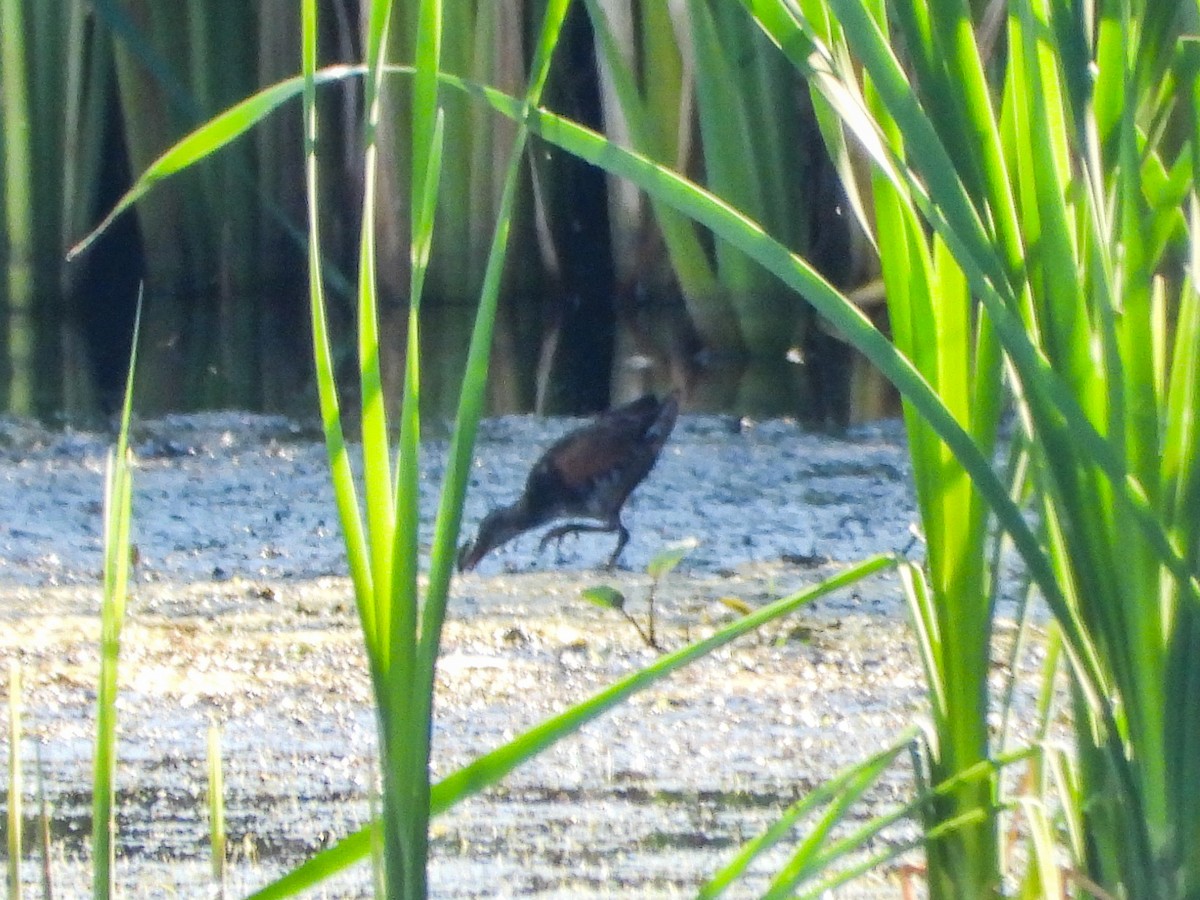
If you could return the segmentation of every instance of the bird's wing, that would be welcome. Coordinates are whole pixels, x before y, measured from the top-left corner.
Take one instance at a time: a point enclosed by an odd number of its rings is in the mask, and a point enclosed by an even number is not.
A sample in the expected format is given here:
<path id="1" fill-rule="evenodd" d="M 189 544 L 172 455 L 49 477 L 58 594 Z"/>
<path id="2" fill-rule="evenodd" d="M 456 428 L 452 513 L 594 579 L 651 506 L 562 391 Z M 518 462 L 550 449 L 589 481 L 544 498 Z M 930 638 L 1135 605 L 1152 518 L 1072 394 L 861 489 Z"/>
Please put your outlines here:
<path id="1" fill-rule="evenodd" d="M 674 423 L 677 405 L 673 397 L 662 405 L 652 397 L 644 397 L 603 414 L 591 423 L 563 437 L 546 451 L 530 473 L 526 493 L 536 508 L 552 497 L 556 509 L 573 514 L 606 516 L 619 509 L 628 495 L 651 468 Z"/>
<path id="2" fill-rule="evenodd" d="M 651 397 L 645 397 L 604 414 L 588 425 L 564 437 L 547 451 L 544 458 L 562 482 L 572 487 L 585 487 L 598 480 L 632 467 L 640 469 L 645 456 L 654 457 L 666 436 L 648 433 L 659 417 L 660 405 Z"/>
<path id="3" fill-rule="evenodd" d="M 544 458 L 555 477 L 565 485 L 573 489 L 586 488 L 595 481 L 621 468 L 630 454 L 629 440 L 637 438 L 623 430 L 601 427 L 604 423 L 595 424 L 568 435 L 549 450 Z"/>

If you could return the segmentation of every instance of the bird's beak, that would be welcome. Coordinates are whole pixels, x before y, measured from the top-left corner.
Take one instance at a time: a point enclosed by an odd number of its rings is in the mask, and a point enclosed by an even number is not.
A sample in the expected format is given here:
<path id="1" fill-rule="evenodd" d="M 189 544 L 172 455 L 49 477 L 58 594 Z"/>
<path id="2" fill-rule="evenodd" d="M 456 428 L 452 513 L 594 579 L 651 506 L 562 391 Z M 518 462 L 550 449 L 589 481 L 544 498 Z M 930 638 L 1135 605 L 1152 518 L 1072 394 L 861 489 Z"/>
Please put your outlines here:
<path id="1" fill-rule="evenodd" d="M 483 554 L 476 554 L 477 542 L 468 541 L 459 547 L 457 558 L 457 569 L 461 572 L 472 570 L 476 565 Z"/>
<path id="2" fill-rule="evenodd" d="M 526 525 L 517 523 L 520 519 L 520 512 L 511 507 L 502 507 L 489 513 L 481 522 L 474 541 L 464 544 L 458 555 L 458 571 L 471 571 L 484 556 L 502 544 L 526 530 Z"/>

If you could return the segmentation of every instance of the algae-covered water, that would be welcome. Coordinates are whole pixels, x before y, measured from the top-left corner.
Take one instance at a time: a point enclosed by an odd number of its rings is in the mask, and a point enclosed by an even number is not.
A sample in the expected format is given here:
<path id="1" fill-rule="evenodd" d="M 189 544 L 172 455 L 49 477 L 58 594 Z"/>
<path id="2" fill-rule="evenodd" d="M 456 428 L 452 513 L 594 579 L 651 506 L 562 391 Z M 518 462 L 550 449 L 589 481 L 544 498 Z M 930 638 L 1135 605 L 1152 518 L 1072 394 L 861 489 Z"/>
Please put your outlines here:
<path id="1" fill-rule="evenodd" d="M 205 746 L 210 723 L 221 728 L 231 857 L 230 896 L 243 894 L 368 820 L 374 772 L 374 716 L 322 449 L 310 430 L 276 418 L 224 415 L 164 419 L 138 427 L 134 511 L 138 563 L 121 658 L 117 877 L 141 896 L 198 896 L 209 891 Z M 432 893 L 438 897 L 686 897 L 789 804 L 838 770 L 890 742 L 922 709 L 922 691 L 896 581 L 886 575 L 820 603 L 714 654 L 601 719 L 433 823 Z M 722 597 L 756 605 L 817 581 L 874 552 L 905 548 L 913 515 L 901 430 L 891 423 L 836 438 L 806 434 L 789 422 L 754 423 L 713 416 L 683 417 L 658 466 L 626 507 L 632 537 L 619 572 L 598 572 L 613 537 L 589 534 L 538 555 L 536 534 L 495 554 L 454 584 L 440 665 L 434 741 L 435 775 L 448 773 L 655 658 L 627 622 L 578 598 L 581 588 L 604 582 L 624 590 L 634 616 L 645 616 L 648 560 L 667 543 L 694 537 L 698 546 L 657 589 L 657 628 L 668 650 L 705 634 L 736 615 Z M 89 793 L 97 661 L 102 478 L 107 439 L 9 421 L 0 428 L 0 656 L 20 661 L 24 678 L 25 811 L 32 836 L 40 773 L 50 816 L 57 895 L 78 897 L 88 890 Z M 513 500 L 536 453 L 571 424 L 516 417 L 485 423 L 466 515 L 468 530 L 491 505 Z M 858 822 L 910 798 L 911 779 L 898 767 L 853 815 Z M 444 444 L 433 437 L 422 461 L 427 522 L 434 507 Z M 370 873 L 361 866 L 326 888 L 323 896 L 369 896 Z M 838 891 L 837 896 L 897 895 L 894 875 L 888 871 Z M 786 858 L 794 839 L 769 855 L 743 887 L 750 896 Z M 32 896 L 41 865 L 31 856 L 24 867 Z"/>

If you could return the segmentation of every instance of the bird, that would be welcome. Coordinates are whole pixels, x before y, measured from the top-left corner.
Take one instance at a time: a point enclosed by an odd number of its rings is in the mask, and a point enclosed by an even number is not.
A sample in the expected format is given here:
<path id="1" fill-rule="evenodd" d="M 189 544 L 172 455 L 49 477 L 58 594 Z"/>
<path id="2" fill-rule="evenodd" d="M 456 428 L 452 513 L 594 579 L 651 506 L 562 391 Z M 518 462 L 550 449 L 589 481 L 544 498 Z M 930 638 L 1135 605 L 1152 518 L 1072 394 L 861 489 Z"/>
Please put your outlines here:
<path id="1" fill-rule="evenodd" d="M 674 426 L 679 410 L 679 391 L 661 400 L 650 394 L 603 413 L 589 423 L 559 439 L 547 449 L 530 470 L 521 496 L 512 504 L 492 510 L 482 519 L 475 540 L 461 546 L 457 560 L 459 571 L 471 571 L 488 552 L 526 532 L 559 519 L 586 519 L 594 521 L 585 523 L 571 521 L 547 531 L 538 547 L 540 553 L 549 542 L 578 532 L 615 532 L 619 539 L 605 567 L 613 568 L 629 539 L 629 532 L 621 519 L 622 508 L 632 491 L 642 482 L 654 466 Z"/>

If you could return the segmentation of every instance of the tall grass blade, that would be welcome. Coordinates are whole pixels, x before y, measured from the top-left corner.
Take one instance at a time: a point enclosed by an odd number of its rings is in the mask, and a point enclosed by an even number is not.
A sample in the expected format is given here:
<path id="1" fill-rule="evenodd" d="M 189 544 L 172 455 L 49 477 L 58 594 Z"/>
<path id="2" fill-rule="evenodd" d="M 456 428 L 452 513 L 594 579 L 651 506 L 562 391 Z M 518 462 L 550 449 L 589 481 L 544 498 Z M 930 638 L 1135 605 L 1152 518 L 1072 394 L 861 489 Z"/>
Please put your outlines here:
<path id="1" fill-rule="evenodd" d="M 440 58 L 442 15 L 440 0 L 421 0 L 418 12 L 412 111 L 412 142 L 411 269 L 405 374 L 400 409 L 400 433 L 394 481 L 387 455 L 388 434 L 373 431 L 384 422 L 378 339 L 374 301 L 374 197 L 373 122 L 368 135 L 368 177 L 371 181 L 371 197 L 364 201 L 363 271 L 371 270 L 370 302 L 359 305 L 361 384 L 364 397 L 364 467 L 370 536 L 375 565 L 376 604 L 380 612 L 377 655 L 383 677 L 375 684 L 376 704 L 381 721 L 381 760 L 383 768 L 384 862 L 390 896 L 419 897 L 425 896 L 428 837 L 429 745 L 430 724 L 422 678 L 417 674 L 420 602 L 418 579 L 420 395 L 420 343 L 419 310 L 431 243 L 441 167 L 443 128 L 438 106 L 436 74 Z M 384 73 L 382 51 L 388 42 L 381 28 L 379 57 L 368 56 L 368 104 L 374 109 Z M 373 514 L 372 492 L 389 487 L 387 514 Z M 377 389 L 380 415 L 369 422 L 366 396 Z"/>
<path id="2" fill-rule="evenodd" d="M 26 46 L 25 3 L 21 0 L 1 0 L 0 5 L 0 110 L 3 114 L 5 133 L 0 149 L 0 162 L 4 167 L 0 182 L 4 211 L 6 261 L 3 272 L 7 319 L 4 325 L 8 378 L 5 408 L 16 413 L 33 413 L 35 264 L 35 229 L 36 207 L 31 176 L 34 158 L 31 95 L 27 64 L 30 49 Z"/>
<path id="3" fill-rule="evenodd" d="M 862 853 L 881 841 L 882 836 L 904 820 L 918 818 L 923 807 L 960 789 L 964 782 L 993 779 L 994 770 L 1022 764 L 1036 757 L 1036 749 L 1024 748 L 1016 752 L 1000 755 L 992 762 L 977 765 L 937 785 L 927 786 L 912 799 L 855 827 L 846 821 L 837 836 L 827 834 L 828 840 L 804 840 L 762 896 L 779 897 L 819 897 L 918 848 L 929 839 L 944 839 L 953 832 L 974 827 L 986 816 L 983 812 L 974 810 L 941 823 L 910 841 L 889 836 L 884 842 L 887 848 L 877 853 Z M 808 811 L 822 803 L 844 799 L 869 787 L 866 783 L 881 776 L 880 763 L 890 764 L 896 753 L 915 746 L 910 734 L 898 741 L 879 753 L 846 769 L 789 808 L 781 819 L 743 849 L 728 870 L 750 860 L 743 859 L 750 851 L 759 852 L 766 849 L 767 839 L 777 842 L 785 828 L 793 826 L 796 811 Z M 721 878 L 722 888 L 738 885 L 738 881 Z"/>
<path id="4" fill-rule="evenodd" d="M 963 791 L 963 785 L 975 782 L 989 783 L 995 780 L 997 772 L 1009 766 L 1025 762 L 1037 752 L 1033 748 L 1024 748 L 1016 752 L 1000 755 L 956 773 L 945 781 L 928 786 L 909 802 L 887 813 L 877 816 L 846 834 L 831 841 L 811 857 L 806 878 L 815 878 L 833 864 L 845 861 L 849 854 L 865 848 L 887 828 L 904 819 L 925 815 L 921 809 Z M 892 859 L 923 843 L 927 846 L 932 842 L 944 841 L 954 832 L 975 830 L 980 824 L 996 814 L 996 810 L 970 809 L 963 813 L 943 819 L 932 825 L 923 818 L 924 830 L 920 837 L 911 844 L 901 841 L 879 855 L 877 862 Z M 827 889 L 869 870 L 870 866 L 864 862 L 829 876 L 819 883 L 820 888 Z M 794 885 L 788 886 L 786 879 L 780 879 L 780 887 L 794 895 Z"/>
<path id="5" fill-rule="evenodd" d="M 786 896 L 791 900 L 817 900 L 831 896 L 830 892 L 870 871 L 877 871 L 931 840 L 943 840 L 961 829 L 974 827 L 985 818 L 983 813 L 973 810 L 952 819 L 947 820 L 915 839 L 897 841 L 888 845 L 886 849 L 874 854 L 829 875 L 804 892 L 792 891 L 781 893 L 774 891 L 764 894 L 764 898 L 778 899 Z M 827 851 L 826 857 L 840 858 L 849 850 L 864 842 L 861 832 L 840 842 Z"/>
<path id="6" fill-rule="evenodd" d="M 393 5 L 385 0 L 372 0 L 368 5 L 364 91 L 365 120 L 363 127 L 363 192 L 358 255 L 357 324 L 358 380 L 362 439 L 363 492 L 368 558 L 372 580 L 370 601 L 377 630 L 364 632 L 368 654 L 380 674 L 386 677 L 393 663 L 393 648 L 401 654 L 395 663 L 404 665 L 403 648 L 392 646 L 392 546 L 395 521 L 387 413 L 380 363 L 376 284 L 375 224 L 378 146 L 377 135 L 380 112 L 380 83 L 383 71 L 383 53 Z M 390 766 L 384 746 L 383 773 L 386 784 Z"/>
<path id="7" fill-rule="evenodd" d="M 20 900 L 22 894 L 21 873 L 23 818 L 22 800 L 24 789 L 21 762 L 21 747 L 23 738 L 21 717 L 22 699 L 21 668 L 18 661 L 12 659 L 9 664 L 8 693 L 8 727 L 9 749 L 8 780 L 7 847 L 8 860 L 7 867 L 8 897 L 12 900 Z"/>
<path id="8" fill-rule="evenodd" d="M 51 859 L 51 835 L 49 805 L 47 800 L 45 788 L 44 767 L 41 751 L 41 743 L 37 745 L 35 760 L 37 767 L 40 835 L 42 890 L 42 900 L 53 900 L 54 895 Z"/>
<path id="9" fill-rule="evenodd" d="M 225 893 L 226 846 L 227 842 L 224 796 L 223 766 L 221 746 L 221 732 L 217 724 L 209 724 L 207 743 L 208 783 L 207 787 L 208 801 L 209 835 L 213 889 L 215 896 L 223 900 Z"/>
<path id="10" fill-rule="evenodd" d="M 69 249 L 67 259 L 74 259 L 94 243 L 116 218 L 149 193 L 156 185 L 196 164 L 239 137 L 284 103 L 302 93 L 304 86 L 304 77 L 298 76 L 267 87 L 231 107 L 194 129 L 162 153 L 138 176 L 133 185 L 93 229 Z M 326 84 L 364 75 L 362 66 L 339 65 L 328 67 L 313 75 L 315 84 Z"/>
<path id="11" fill-rule="evenodd" d="M 834 803 L 841 811 L 827 819 L 829 825 L 837 824 L 850 804 L 869 788 L 895 760 L 920 734 L 915 728 L 902 735 L 898 740 L 871 757 L 842 771 L 790 806 L 768 829 L 741 849 L 734 859 L 703 885 L 697 895 L 699 899 L 719 896 L 736 884 L 753 862 L 764 853 L 782 841 L 792 830 L 800 819 L 827 803 Z M 829 832 L 827 828 L 812 831 L 804 843 L 810 850 L 819 846 Z"/>
<path id="12" fill-rule="evenodd" d="M 280 92 L 274 103 L 264 103 L 259 107 L 260 117 L 302 89 L 305 126 L 305 173 L 308 202 L 310 315 L 313 334 L 315 377 L 330 474 L 361 626 L 368 633 L 373 633 L 376 627 L 374 606 L 369 601 L 373 594 L 372 576 L 367 557 L 367 540 L 341 418 L 332 349 L 333 342 L 329 333 L 321 258 L 320 218 L 317 203 L 317 115 L 315 89 L 320 80 L 316 67 L 316 6 L 314 0 L 305 0 L 302 9 L 302 58 L 303 76 L 286 82 L 288 89 Z M 143 184 L 141 177 L 121 202 L 133 202 L 132 195 Z M 349 70 L 343 70 L 333 77 L 345 77 Z M 198 133 L 204 133 L 207 126 L 202 126 Z M 361 75 L 361 67 L 354 72 Z"/>
<path id="13" fill-rule="evenodd" d="M 1196 154 L 1179 140 L 1188 117 L 1175 121 L 1176 137 L 1166 140 L 1173 102 L 1146 77 L 1195 79 L 1184 15 L 1149 4 L 1099 4 L 1092 15 L 1070 5 L 1034 0 L 1010 4 L 1005 61 L 986 67 L 967 4 L 951 0 L 889 4 L 859 0 L 814 0 L 795 6 L 762 0 L 744 4 L 799 66 L 819 75 L 814 83 L 878 165 L 875 203 L 891 192 L 917 226 L 879 227 L 886 278 L 890 241 L 917 239 L 931 225 L 988 315 L 978 321 L 995 329 L 987 359 L 1002 349 L 1031 451 L 1031 470 L 1053 576 L 1033 572 L 1064 633 L 1072 665 L 1080 775 L 1070 801 L 1087 809 L 1077 820 L 1086 878 L 1106 892 L 1131 896 L 1186 896 L 1200 879 L 1190 868 L 1198 817 L 1191 803 L 1195 749 L 1168 711 L 1188 705 L 1197 679 L 1182 659 L 1194 657 L 1198 592 L 1194 550 L 1171 526 L 1162 503 L 1162 462 L 1166 454 L 1195 455 L 1192 447 L 1167 450 L 1163 437 L 1179 426 L 1163 420 L 1163 391 L 1180 362 L 1191 380 L 1194 343 L 1172 360 L 1170 329 L 1187 327 L 1188 289 L 1178 275 L 1182 192 L 1166 203 L 1168 172 L 1179 169 L 1171 154 Z M 923 473 L 921 459 L 935 460 L 937 446 L 920 437 L 912 441 L 915 472 L 929 543 L 934 602 L 918 610 L 931 678 L 942 677 L 951 698 L 939 734 L 956 735 L 962 723 L 984 721 L 953 698 L 987 664 L 987 646 L 950 648 L 948 639 L 980 634 L 979 626 L 940 584 L 940 556 L 951 558 L 955 536 L 944 525 L 971 521 L 969 506 L 950 516 L 956 502 L 947 471 Z M 962 351 L 962 328 L 939 323 L 919 345 L 909 339 L 938 318 L 938 307 L 909 312 L 895 302 L 915 280 L 912 265 L 888 283 L 897 341 L 958 418 L 998 396 L 994 381 L 964 407 L 949 354 Z M 941 883 L 939 874 L 960 871 L 989 850 L 980 844 L 959 861 L 945 857 L 930 866 L 931 894 L 958 897 L 975 891 Z M 1034 836 L 1034 854 L 1047 855 L 1045 830 Z M 844 64 L 843 42 L 862 69 Z M 904 32 L 898 42 L 887 33 L 893 21 Z M 995 509 L 997 498 L 980 484 L 984 498 Z M 930 490 L 942 492 L 937 504 L 923 498 Z M 942 615 L 953 629 L 930 624 Z"/>
<path id="14" fill-rule="evenodd" d="M 112 897 L 115 844 L 114 800 L 116 764 L 116 708 L 121 631 L 124 623 L 131 555 L 130 535 L 133 464 L 128 444 L 141 305 L 139 298 L 125 392 L 116 447 L 110 451 L 106 471 L 104 510 L 104 561 L 101 624 L 100 671 L 98 680 L 92 815 L 93 895 L 97 898 Z"/>
<path id="15" fill-rule="evenodd" d="M 491 341 L 499 302 L 510 229 L 515 207 L 529 131 L 525 123 L 519 123 L 510 150 L 474 326 L 471 337 L 459 401 L 435 523 L 428 588 L 421 627 L 419 671 L 426 677 L 424 697 L 432 697 L 432 682 L 456 552 L 456 545 L 471 465 L 478 422 L 482 416 L 488 373 Z M 530 69 L 525 101 L 530 107 L 537 103 L 545 85 L 570 0 L 551 0 L 546 6 Z"/>
<path id="16" fill-rule="evenodd" d="M 360 246 L 359 333 L 359 379 L 362 401 L 365 528 L 344 454 L 325 327 L 316 237 L 315 112 L 315 5 L 305 6 L 305 107 L 308 139 L 313 311 L 324 420 L 353 569 L 361 568 L 355 583 L 376 696 L 384 789 L 382 833 L 388 892 L 400 896 L 424 896 L 429 806 L 429 756 L 434 672 L 473 435 L 480 409 L 497 292 L 525 134 L 522 128 L 509 165 L 504 207 L 498 222 L 463 388 L 463 405 L 475 411 L 459 421 L 437 523 L 430 586 L 422 605 L 418 581 L 420 390 L 420 299 L 430 253 L 445 130 L 437 102 L 441 4 L 425 0 L 418 15 L 413 106 L 412 236 L 408 342 L 395 472 L 391 468 L 386 408 L 379 359 L 373 218 L 378 101 L 390 5 L 373 3 L 368 20 L 366 178 Z M 566 7 L 562 2 L 549 6 L 530 89 L 540 91 Z"/>
<path id="17" fill-rule="evenodd" d="M 333 342 L 329 333 L 322 267 L 317 155 L 318 125 L 316 94 L 319 76 L 316 70 L 318 25 L 316 0 L 305 0 L 301 8 L 302 40 L 302 77 L 290 84 L 292 92 L 298 87 L 303 87 L 304 149 L 309 240 L 308 249 L 310 304 L 314 360 L 321 418 L 331 479 L 361 627 L 366 638 L 372 681 L 380 677 L 378 662 L 372 649 L 379 626 L 374 600 L 375 583 L 369 557 L 368 538 L 359 503 L 358 491 L 342 424 L 332 349 Z M 316 879 L 321 880 L 320 864 L 306 863 L 289 876 L 302 890 L 310 873 L 317 869 Z M 363 849 L 368 851 L 374 841 L 366 840 Z"/>
<path id="18" fill-rule="evenodd" d="M 250 894 L 245 900 L 280 900 L 298 896 L 332 878 L 352 866 L 366 859 L 373 858 L 374 848 L 382 844 L 382 818 L 375 818 L 370 824 L 353 833 L 342 838 L 332 846 L 319 852 L 274 881 Z"/>

